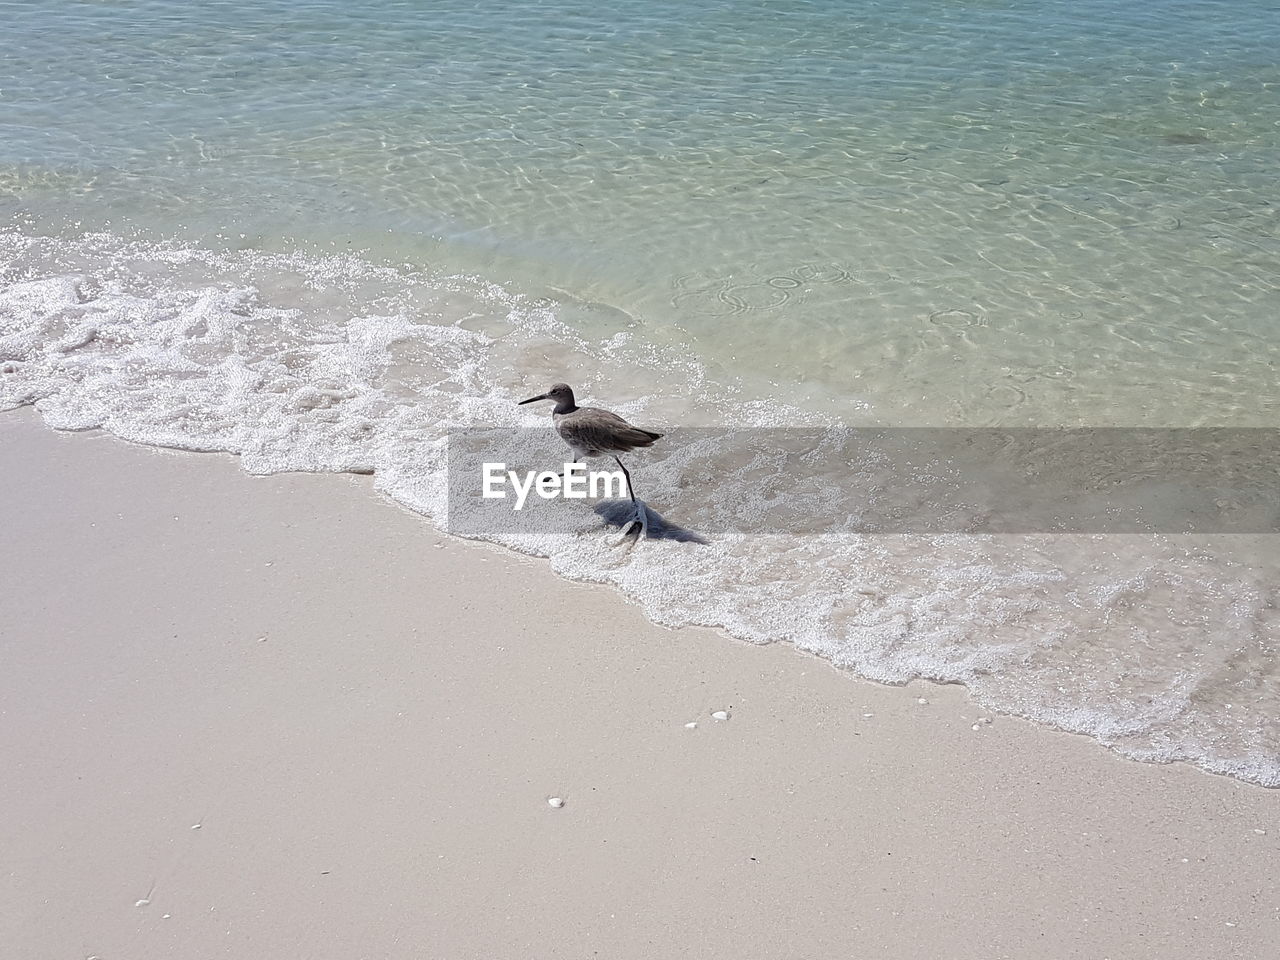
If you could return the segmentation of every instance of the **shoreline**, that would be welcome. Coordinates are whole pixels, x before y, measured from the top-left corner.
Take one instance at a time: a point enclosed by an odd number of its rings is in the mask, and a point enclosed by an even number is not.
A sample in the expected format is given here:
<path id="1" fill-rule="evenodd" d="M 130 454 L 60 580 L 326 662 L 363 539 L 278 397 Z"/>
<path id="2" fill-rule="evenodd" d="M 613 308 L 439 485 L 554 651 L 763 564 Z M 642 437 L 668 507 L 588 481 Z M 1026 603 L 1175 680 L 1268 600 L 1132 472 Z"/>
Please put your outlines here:
<path id="1" fill-rule="evenodd" d="M 784 645 L 747 645 L 713 629 L 657 627 L 615 591 L 559 579 L 545 563 L 498 548 L 474 549 L 371 493 L 367 479 L 303 473 L 250 478 L 227 456 L 201 458 L 122 442 L 104 433 L 58 434 L 27 409 L 0 416 L 9 614 L 0 619 L 2 739 L 10 909 L 0 914 L 0 939 L 29 956 L 592 956 L 867 956 L 1262 957 L 1279 936 L 1280 793 L 1180 764 L 1137 763 L 1083 737 L 979 709 L 957 685 L 878 686 Z"/>
<path id="2" fill-rule="evenodd" d="M 442 425 L 547 426 L 515 401 L 571 368 L 579 378 L 602 377 L 600 401 L 631 398 L 620 410 L 654 426 L 720 420 L 750 397 L 725 392 L 697 356 L 677 363 L 665 347 L 650 355 L 644 338 L 626 340 L 622 354 L 593 334 L 580 336 L 558 302 L 539 306 L 519 292 L 470 278 L 453 281 L 373 264 L 353 255 L 281 257 L 252 250 L 226 256 L 202 249 L 85 236 L 67 244 L 9 233 L 7 250 L 35 273 L 0 296 L 18 322 L 19 358 L 0 379 L 8 405 L 36 399 L 46 424 L 69 430 L 103 425 L 135 442 L 185 449 L 236 451 L 247 473 L 375 471 L 374 488 L 442 526 L 548 556 L 558 574 L 585 582 L 610 582 L 660 624 L 717 626 L 748 642 L 787 641 L 882 683 L 918 677 L 961 682 L 988 707 L 1092 736 L 1131 757 L 1179 759 L 1265 785 L 1280 785 L 1280 743 L 1267 723 L 1280 709 L 1268 636 L 1280 629 L 1275 590 L 1280 568 L 1273 551 L 1195 537 L 1117 538 L 1082 551 L 1071 538 L 910 538 L 715 536 L 729 516 L 796 516 L 801 530 L 822 530 L 824 508 L 847 518 L 871 509 L 936 512 L 933 493 L 897 483 L 871 457 L 854 484 L 842 469 L 821 469 L 807 486 L 767 441 L 755 466 L 734 466 L 739 445 L 667 445 L 644 466 L 643 493 L 685 529 L 710 533 L 705 551 L 661 543 L 628 555 L 594 534 L 600 520 L 586 509 L 553 514 L 582 535 L 526 540 L 505 515 L 495 526 L 467 528 L 456 510 Z M 747 420 L 758 425 L 808 422 L 784 397 L 756 397 Z M 689 485 L 697 478 L 715 478 L 715 497 Z M 508 336 L 489 326 L 502 314 L 512 325 Z M 563 338 L 572 345 L 572 359 L 551 346 Z"/>

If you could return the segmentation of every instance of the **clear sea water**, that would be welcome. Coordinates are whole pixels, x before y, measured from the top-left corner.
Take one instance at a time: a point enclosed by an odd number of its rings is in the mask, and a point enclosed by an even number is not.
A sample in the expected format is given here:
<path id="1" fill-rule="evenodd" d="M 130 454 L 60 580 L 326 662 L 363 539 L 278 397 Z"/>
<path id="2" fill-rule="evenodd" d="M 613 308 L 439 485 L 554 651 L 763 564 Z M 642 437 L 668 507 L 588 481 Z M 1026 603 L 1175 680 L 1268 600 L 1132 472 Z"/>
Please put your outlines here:
<path id="1" fill-rule="evenodd" d="M 800 2 L 655 0 L 615 6 L 565 0 L 472 3 L 310 0 L 34 0 L 0 5 L 0 408 L 34 403 L 52 427 L 105 429 L 138 442 L 239 453 L 248 471 L 371 469 L 383 493 L 443 524 L 444 431 L 481 423 L 532 424 L 538 415 L 510 403 L 559 380 L 649 426 L 728 423 L 971 426 L 1274 426 L 1280 406 L 1280 10 L 1261 0 Z M 548 556 L 565 576 L 614 583 L 661 623 L 719 625 L 744 640 L 792 642 L 872 679 L 963 681 L 986 706 L 1091 735 L 1139 759 L 1182 760 L 1268 786 L 1280 786 L 1280 675 L 1274 538 L 1189 536 L 714 537 L 709 548 L 659 542 L 619 555 L 584 521 L 580 530 L 510 545 Z M 691 514 L 691 463 L 685 478 L 653 470 L 649 497 L 665 509 Z M 725 497 L 786 488 L 764 465 Z"/>

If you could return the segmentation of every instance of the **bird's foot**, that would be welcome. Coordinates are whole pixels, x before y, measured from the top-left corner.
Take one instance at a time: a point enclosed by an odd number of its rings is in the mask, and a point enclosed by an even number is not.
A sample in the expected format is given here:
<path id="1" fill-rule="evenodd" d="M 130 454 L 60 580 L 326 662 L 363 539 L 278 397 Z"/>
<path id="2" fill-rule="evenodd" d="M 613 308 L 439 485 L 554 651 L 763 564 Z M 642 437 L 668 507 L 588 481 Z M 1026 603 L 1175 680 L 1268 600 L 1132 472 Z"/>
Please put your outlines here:
<path id="1" fill-rule="evenodd" d="M 622 528 L 622 537 L 633 536 L 638 540 L 643 540 L 649 537 L 649 518 L 644 516 L 644 506 L 636 510 L 636 515 L 627 521 L 627 525 Z"/>
<path id="2" fill-rule="evenodd" d="M 649 528 L 647 508 L 641 500 L 634 501 L 634 515 L 624 521 L 622 539 L 634 538 L 638 540 L 648 538 Z"/>
<path id="3" fill-rule="evenodd" d="M 602 517 L 607 525 L 618 528 L 622 531 L 622 536 L 617 542 L 636 541 L 643 539 L 661 539 L 668 527 L 661 516 L 650 508 L 645 502 L 638 499 L 632 501 L 616 499 L 600 502 L 593 510 Z"/>

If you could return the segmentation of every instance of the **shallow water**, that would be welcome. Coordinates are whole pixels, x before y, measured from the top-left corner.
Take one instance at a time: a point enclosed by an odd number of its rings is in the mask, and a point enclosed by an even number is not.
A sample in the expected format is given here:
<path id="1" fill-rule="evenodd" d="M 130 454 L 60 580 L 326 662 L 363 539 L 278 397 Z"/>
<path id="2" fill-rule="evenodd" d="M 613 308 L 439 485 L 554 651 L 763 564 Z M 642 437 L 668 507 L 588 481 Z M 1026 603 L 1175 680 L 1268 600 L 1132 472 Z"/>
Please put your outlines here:
<path id="1" fill-rule="evenodd" d="M 443 524 L 446 430 L 540 422 L 510 401 L 567 378 L 586 396 L 649 424 L 811 424 L 1272 426 L 1280 403 L 1276 159 L 1280 154 L 1280 15 L 1261 2 L 908 3 L 654 2 L 609 9 L 579 2 L 464 4 L 289 2 L 0 2 L 0 208 L 11 221 L 0 236 L 0 407 L 33 402 L 55 427 L 105 427 L 140 442 L 239 452 L 248 470 L 375 470 L 381 490 Z M 962 680 L 987 705 L 1095 735 L 1137 757 L 1189 760 L 1260 783 L 1280 784 L 1274 569 L 1270 538 L 1185 536 L 878 537 L 721 534 L 707 549 L 661 543 L 620 555 L 599 541 L 588 516 L 568 515 L 562 536 L 508 539 L 574 577 L 616 583 L 661 622 L 719 624 L 746 640 L 790 640 L 872 678 Z M 655 504 L 697 512 L 682 490 L 708 484 L 730 500 L 787 483 L 779 465 L 739 488 L 696 459 L 639 467 Z"/>

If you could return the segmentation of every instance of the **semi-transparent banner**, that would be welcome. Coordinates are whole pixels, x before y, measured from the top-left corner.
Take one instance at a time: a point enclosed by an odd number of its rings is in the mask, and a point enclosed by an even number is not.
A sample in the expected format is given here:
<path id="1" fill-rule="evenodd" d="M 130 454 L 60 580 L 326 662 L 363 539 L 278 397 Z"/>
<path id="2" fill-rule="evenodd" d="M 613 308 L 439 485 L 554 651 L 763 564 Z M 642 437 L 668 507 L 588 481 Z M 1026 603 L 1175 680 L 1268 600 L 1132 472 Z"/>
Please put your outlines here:
<path id="1" fill-rule="evenodd" d="M 673 429 L 653 447 L 621 455 L 636 497 L 667 521 L 706 536 L 725 534 L 814 534 L 1269 533 L 1280 531 L 1280 431 L 1269 429 L 1073 429 L 817 428 L 727 429 Z M 540 534 L 582 530 L 630 499 L 623 472 L 611 456 L 575 463 L 566 445 L 549 429 L 466 429 L 449 435 L 449 530 L 463 535 Z"/>

